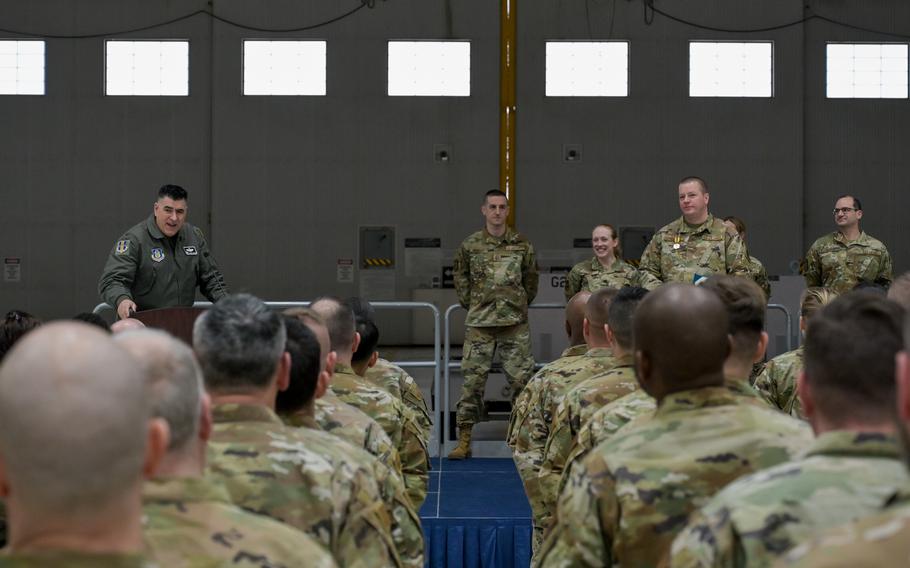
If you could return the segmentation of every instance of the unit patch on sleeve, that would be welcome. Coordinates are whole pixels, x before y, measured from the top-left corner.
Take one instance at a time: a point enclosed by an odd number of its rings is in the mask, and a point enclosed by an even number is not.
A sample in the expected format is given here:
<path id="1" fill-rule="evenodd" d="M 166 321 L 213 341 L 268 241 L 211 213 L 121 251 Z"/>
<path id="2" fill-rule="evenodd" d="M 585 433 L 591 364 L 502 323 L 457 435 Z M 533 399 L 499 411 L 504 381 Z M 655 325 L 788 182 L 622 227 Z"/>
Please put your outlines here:
<path id="1" fill-rule="evenodd" d="M 128 254 L 129 250 L 130 242 L 128 239 L 118 241 L 114 252 L 118 255 Z"/>

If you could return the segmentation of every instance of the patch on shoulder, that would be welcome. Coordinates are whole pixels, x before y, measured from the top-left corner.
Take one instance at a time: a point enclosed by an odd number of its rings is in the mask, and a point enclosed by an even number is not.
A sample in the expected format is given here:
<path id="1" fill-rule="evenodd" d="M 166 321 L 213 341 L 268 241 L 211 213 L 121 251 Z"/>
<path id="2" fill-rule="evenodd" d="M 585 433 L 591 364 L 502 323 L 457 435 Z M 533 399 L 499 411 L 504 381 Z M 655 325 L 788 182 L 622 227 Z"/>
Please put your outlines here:
<path id="1" fill-rule="evenodd" d="M 118 241 L 115 248 L 115 254 L 120 255 L 126 254 L 129 252 L 130 242 L 128 239 L 124 239 Z"/>

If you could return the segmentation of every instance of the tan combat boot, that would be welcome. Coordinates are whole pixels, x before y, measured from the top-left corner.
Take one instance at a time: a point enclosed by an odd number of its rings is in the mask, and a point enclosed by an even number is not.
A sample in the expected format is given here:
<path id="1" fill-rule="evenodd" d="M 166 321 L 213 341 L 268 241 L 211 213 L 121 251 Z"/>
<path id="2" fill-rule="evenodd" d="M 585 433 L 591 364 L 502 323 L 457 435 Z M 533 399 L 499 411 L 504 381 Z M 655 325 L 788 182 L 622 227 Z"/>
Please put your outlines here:
<path id="1" fill-rule="evenodd" d="M 459 429 L 459 440 L 458 444 L 448 456 L 448 459 L 453 460 L 462 460 L 471 457 L 471 435 L 472 431 L 470 427 L 469 427 Z"/>

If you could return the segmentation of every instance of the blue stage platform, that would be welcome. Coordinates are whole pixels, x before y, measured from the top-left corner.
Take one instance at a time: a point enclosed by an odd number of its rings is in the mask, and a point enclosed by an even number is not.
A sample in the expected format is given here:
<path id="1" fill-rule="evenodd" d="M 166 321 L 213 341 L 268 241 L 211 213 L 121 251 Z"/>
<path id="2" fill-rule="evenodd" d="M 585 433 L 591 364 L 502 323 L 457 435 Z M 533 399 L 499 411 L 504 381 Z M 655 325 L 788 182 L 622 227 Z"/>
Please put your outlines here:
<path id="1" fill-rule="evenodd" d="M 426 565 L 433 568 L 524 568 L 529 565 L 531 554 L 531 530 L 530 509 L 519 477 L 511 459 L 495 458 L 473 458 L 461 461 L 435 458 L 432 462 L 428 496 L 420 512 L 427 543 Z"/>

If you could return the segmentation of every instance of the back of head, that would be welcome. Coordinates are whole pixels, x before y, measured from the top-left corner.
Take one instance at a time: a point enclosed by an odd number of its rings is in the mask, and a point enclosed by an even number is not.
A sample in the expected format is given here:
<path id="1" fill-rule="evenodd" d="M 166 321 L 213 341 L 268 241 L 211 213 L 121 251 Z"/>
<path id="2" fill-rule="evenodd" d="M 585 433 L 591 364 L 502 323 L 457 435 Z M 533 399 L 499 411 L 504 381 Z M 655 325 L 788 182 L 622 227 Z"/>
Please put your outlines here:
<path id="1" fill-rule="evenodd" d="M 321 365 L 320 345 L 314 332 L 302 321 L 302 317 L 283 315 L 287 335 L 286 350 L 291 356 L 290 383 L 287 389 L 278 393 L 276 403 L 276 411 L 282 414 L 291 414 L 303 408 L 312 401 L 316 391 Z"/>
<path id="2" fill-rule="evenodd" d="M 379 340 L 379 330 L 372 321 L 366 320 L 358 322 L 356 327 L 357 331 L 360 335 L 360 342 L 357 349 L 353 354 L 352 358 L 352 362 L 356 364 L 365 362 L 371 357 L 376 350 Z"/>
<path id="3" fill-rule="evenodd" d="M 160 199 L 165 197 L 169 197 L 175 201 L 184 200 L 188 200 L 188 193 L 184 188 L 178 185 L 171 184 L 167 184 L 160 187 L 158 193 L 158 198 Z"/>
<path id="4" fill-rule="evenodd" d="M 355 320 L 353 310 L 337 297 L 324 296 L 317 299 L 310 305 L 311 309 L 321 316 L 328 330 L 330 339 L 330 348 L 340 354 L 345 353 L 351 354 L 355 331 Z"/>
<path id="5" fill-rule="evenodd" d="M 190 347 L 178 339 L 163 331 L 154 329 L 138 329 L 123 332 L 115 336 L 115 341 L 129 352 L 138 362 L 147 382 L 152 415 L 164 419 L 168 424 L 170 436 L 167 451 L 174 452 L 187 447 L 189 443 L 197 439 L 203 390 L 201 371 Z"/>
<path id="6" fill-rule="evenodd" d="M 850 292 L 838 298 L 815 314 L 810 322 L 805 343 L 805 365 L 806 379 L 818 412 L 836 426 L 848 420 L 855 423 L 878 424 L 892 417 L 895 404 L 895 354 L 903 348 L 903 324 L 904 310 L 898 304 L 874 294 Z"/>
<path id="7" fill-rule="evenodd" d="M 565 316 L 569 329 L 570 335 L 577 338 L 581 338 L 582 334 L 583 322 L 585 318 L 585 313 L 586 305 L 592 294 L 590 291 L 582 290 L 575 294 L 567 303 L 565 311 Z"/>
<path id="8" fill-rule="evenodd" d="M 614 341 L 623 349 L 629 352 L 633 347 L 633 337 L 634 315 L 639 305 L 648 293 L 646 289 L 639 287 L 625 287 L 618 291 L 609 308 L 607 316 L 607 322 L 613 335 Z"/>
<path id="9" fill-rule="evenodd" d="M 90 312 L 81 312 L 72 317 L 73 320 L 93 325 L 109 333 L 111 330 L 110 326 L 106 320 L 96 313 Z"/>
<path id="10" fill-rule="evenodd" d="M 801 293 L 800 306 L 800 314 L 807 322 L 819 310 L 837 297 L 837 294 L 824 287 L 809 287 Z"/>
<path id="11" fill-rule="evenodd" d="M 733 356 L 744 358 L 753 356 L 765 325 L 766 302 L 763 291 L 750 278 L 726 275 L 713 275 L 701 287 L 716 294 L 726 307 L 728 316 L 728 332 L 732 339 Z"/>
<path id="12" fill-rule="evenodd" d="M 887 292 L 887 297 L 901 305 L 906 310 L 910 310 L 910 272 L 906 272 L 894 280 Z"/>
<path id="13" fill-rule="evenodd" d="M 203 372 L 206 388 L 219 394 L 241 394 L 266 389 L 275 373 L 286 343 L 286 333 L 282 319 L 259 299 L 249 294 L 234 294 L 220 300 L 196 320 L 193 331 L 193 346 Z"/>
<path id="14" fill-rule="evenodd" d="M 877 282 L 872 282 L 865 280 L 860 280 L 853 286 L 852 291 L 857 291 L 867 293 L 875 294 L 886 297 L 888 293 L 888 288 L 882 284 Z"/>
<path id="15" fill-rule="evenodd" d="M 352 311 L 356 322 L 367 321 L 375 321 L 375 310 L 368 300 L 358 297 L 349 297 L 344 302 Z"/>
<path id="16" fill-rule="evenodd" d="M 633 322 L 635 351 L 640 358 L 646 359 L 665 392 L 683 390 L 690 385 L 702 383 L 705 377 L 716 376 L 718 385 L 722 382 L 722 370 L 729 351 L 727 310 L 716 294 L 689 284 L 668 283 L 661 286 L 647 295 L 637 308 Z"/>
<path id="17" fill-rule="evenodd" d="M 6 354 L 18 340 L 28 332 L 37 327 L 43 322 L 31 314 L 20 310 L 11 310 L 6 315 L 0 327 L 0 360 L 1 362 Z"/>
<path id="18" fill-rule="evenodd" d="M 135 493 L 137 499 L 144 464 L 149 413 L 143 377 L 134 360 L 105 333 L 84 323 L 62 322 L 46 325 L 23 338 L 10 353 L 0 369 L 0 448 L 11 499 L 30 513 L 30 518 L 53 515 L 57 520 L 89 518 Z"/>
<path id="19" fill-rule="evenodd" d="M 603 328 L 607 323 L 608 314 L 610 306 L 620 289 L 612 288 L 602 288 L 592 293 L 585 305 L 585 319 L 587 319 L 592 332 L 596 329 L 603 333 Z"/>

